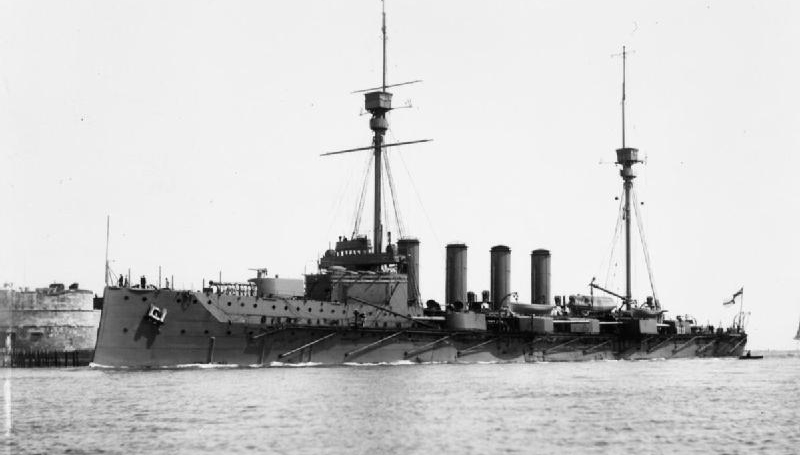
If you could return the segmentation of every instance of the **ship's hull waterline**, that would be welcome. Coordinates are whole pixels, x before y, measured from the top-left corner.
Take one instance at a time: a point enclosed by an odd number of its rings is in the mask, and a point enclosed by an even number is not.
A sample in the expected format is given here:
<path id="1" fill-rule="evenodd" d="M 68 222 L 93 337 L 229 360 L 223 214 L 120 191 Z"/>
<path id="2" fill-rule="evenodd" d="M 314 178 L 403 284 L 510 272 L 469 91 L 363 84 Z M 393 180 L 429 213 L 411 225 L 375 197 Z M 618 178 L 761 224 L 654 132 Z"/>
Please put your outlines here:
<path id="1" fill-rule="evenodd" d="M 506 333 L 451 331 L 414 327 L 398 321 L 395 327 L 370 327 L 367 319 L 365 326 L 356 328 L 346 322 L 346 309 L 342 319 L 297 317 L 300 313 L 313 314 L 309 310 L 330 315 L 325 306 L 334 306 L 334 302 L 317 302 L 300 300 L 260 299 L 249 296 L 231 296 L 184 291 L 107 288 L 94 359 L 95 364 L 114 367 L 164 367 L 191 364 L 269 365 L 273 362 L 335 364 L 351 363 L 438 362 L 511 362 L 570 361 L 712 357 L 737 357 L 742 354 L 746 343 L 746 334 L 697 334 L 624 336 L 616 334 L 591 335 L 560 333 L 537 335 L 527 332 Z M 294 310 L 294 324 L 271 324 L 282 308 Z M 146 316 L 152 305 L 166 311 L 165 323 L 158 325 Z M 225 313 L 229 308 L 240 308 L 238 313 Z M 298 319 L 312 324 L 298 324 Z"/>

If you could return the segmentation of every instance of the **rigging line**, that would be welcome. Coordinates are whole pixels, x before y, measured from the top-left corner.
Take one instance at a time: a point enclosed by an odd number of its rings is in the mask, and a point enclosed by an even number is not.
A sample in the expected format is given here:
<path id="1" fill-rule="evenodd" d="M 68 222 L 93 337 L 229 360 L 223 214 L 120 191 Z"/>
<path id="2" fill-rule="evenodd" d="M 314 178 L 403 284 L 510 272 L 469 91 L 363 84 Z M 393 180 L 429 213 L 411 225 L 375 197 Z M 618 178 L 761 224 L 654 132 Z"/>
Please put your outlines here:
<path id="1" fill-rule="evenodd" d="M 389 230 L 390 226 L 390 222 L 389 218 L 390 214 L 388 210 L 382 210 L 383 219 L 384 227 L 381 231 L 381 235 L 384 237 L 385 233 L 384 229 Z M 388 192 L 385 187 L 387 185 L 385 181 L 387 179 L 381 179 L 381 191 L 382 201 L 383 207 L 388 207 L 386 198 Z M 385 149 L 384 149 L 383 156 L 384 162 L 386 157 Z"/>
<path id="2" fill-rule="evenodd" d="M 618 266 L 624 259 L 622 252 L 625 252 L 624 239 L 622 235 L 624 223 L 624 207 L 618 215 L 618 221 L 619 225 L 615 231 L 615 237 L 612 241 L 612 249 L 611 254 L 609 257 L 609 265 L 606 285 L 611 287 L 611 283 L 616 283 L 617 278 L 622 268 Z M 619 290 L 618 286 L 613 289 Z"/>
<path id="3" fill-rule="evenodd" d="M 384 162 L 388 179 L 392 200 L 396 224 L 401 239 L 404 235 L 404 228 L 400 211 L 398 197 L 395 186 L 391 169 L 390 161 L 387 154 Z"/>
<path id="4" fill-rule="evenodd" d="M 355 169 L 354 167 L 350 167 L 349 171 L 345 180 L 339 191 L 337 193 L 337 202 L 333 209 L 333 211 L 328 214 L 327 219 L 331 220 L 328 229 L 327 229 L 325 238 L 329 238 L 331 231 L 339 218 L 340 209 L 345 198 L 345 195 L 348 191 L 353 180 Z"/>
<path id="5" fill-rule="evenodd" d="M 428 226 L 435 238 L 437 243 L 441 243 L 441 242 L 426 210 L 423 203 L 414 181 L 402 155 L 400 153 L 400 159 L 403 166 L 408 176 L 411 183 L 411 186 L 417 198 L 419 204 L 426 219 Z"/>
<path id="6" fill-rule="evenodd" d="M 358 231 L 360 224 L 361 212 L 361 208 L 363 204 L 362 200 L 365 196 L 367 181 L 372 160 L 372 155 L 368 154 L 366 157 L 366 165 L 363 172 L 363 175 L 356 203 L 352 217 L 352 222 L 354 227 L 352 237 L 354 237 Z"/>
<path id="7" fill-rule="evenodd" d="M 111 280 L 109 281 L 112 285 L 116 281 L 118 277 L 109 264 L 107 267 L 107 277 Z"/>
<path id="8" fill-rule="evenodd" d="M 658 301 L 655 285 L 651 262 L 645 235 L 642 218 L 639 209 L 638 200 L 635 189 L 632 193 L 635 211 L 640 238 L 644 252 L 644 256 L 651 288 L 654 300 Z"/>
<path id="9" fill-rule="evenodd" d="M 356 236 L 359 231 L 363 209 L 365 202 L 368 183 L 369 172 L 374 159 L 374 154 L 369 154 L 366 167 L 365 168 L 361 192 L 354 217 L 354 229 L 351 238 Z"/>
<path id="10" fill-rule="evenodd" d="M 366 193 L 368 184 L 369 170 L 367 170 L 365 174 L 364 181 L 362 185 L 361 193 L 358 204 L 356 207 L 356 212 L 355 216 L 354 229 L 351 237 L 355 237 L 360 231 L 360 226 L 362 219 L 363 215 L 363 211 L 366 199 Z M 371 166 L 373 160 L 370 158 L 368 167 L 372 167 Z"/>
<path id="11" fill-rule="evenodd" d="M 617 249 L 617 244 L 620 238 L 620 236 L 623 218 L 624 208 L 623 190 L 620 194 L 619 198 L 620 202 L 618 210 L 618 215 L 608 257 L 608 264 L 606 278 L 604 284 L 607 287 L 611 277 L 612 264 L 614 261 L 614 254 Z"/>
<path id="12" fill-rule="evenodd" d="M 397 227 L 397 219 L 396 214 L 392 209 L 392 213 L 387 213 L 390 212 L 389 207 L 386 202 L 388 196 L 391 200 L 394 206 L 394 194 L 392 194 L 392 186 L 389 178 L 387 169 L 388 153 L 384 155 L 383 165 L 383 169 L 386 174 L 386 178 L 384 184 L 385 187 L 388 187 L 383 194 L 384 202 L 384 206 L 386 209 L 384 214 L 386 222 L 386 228 L 388 232 L 392 227 Z M 390 215 L 394 215 L 394 224 L 391 224 Z M 390 193 L 387 197 L 386 193 Z"/>
<path id="13" fill-rule="evenodd" d="M 403 220 L 399 205 L 399 193 L 397 193 L 394 181 L 389 157 L 387 152 L 385 163 L 386 170 L 390 188 L 395 218 L 396 226 L 398 230 L 399 236 L 398 238 L 403 238 L 405 233 L 405 227 L 403 223 Z M 396 142 L 396 138 L 393 133 L 393 132 L 390 128 L 386 133 L 391 136 L 392 140 Z"/>

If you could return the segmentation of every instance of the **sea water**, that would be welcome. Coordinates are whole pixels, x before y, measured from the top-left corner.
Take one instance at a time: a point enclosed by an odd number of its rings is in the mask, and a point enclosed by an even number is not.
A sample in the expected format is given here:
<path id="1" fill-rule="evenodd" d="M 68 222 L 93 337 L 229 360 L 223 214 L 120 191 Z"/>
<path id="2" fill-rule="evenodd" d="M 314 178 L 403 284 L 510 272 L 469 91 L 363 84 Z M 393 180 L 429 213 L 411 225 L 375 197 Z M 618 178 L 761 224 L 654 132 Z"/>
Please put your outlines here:
<path id="1" fill-rule="evenodd" d="M 146 371 L 102 368 L 0 370 L 2 389 L 0 454 L 58 453 L 165 454 L 273 453 L 300 454 L 352 453 L 357 454 L 622 453 L 781 453 L 800 454 L 800 354 L 785 353 L 760 360 L 704 359 L 657 361 L 606 361 L 578 363 L 490 364 L 427 364 L 319 366 L 220 367 L 190 366 Z"/>

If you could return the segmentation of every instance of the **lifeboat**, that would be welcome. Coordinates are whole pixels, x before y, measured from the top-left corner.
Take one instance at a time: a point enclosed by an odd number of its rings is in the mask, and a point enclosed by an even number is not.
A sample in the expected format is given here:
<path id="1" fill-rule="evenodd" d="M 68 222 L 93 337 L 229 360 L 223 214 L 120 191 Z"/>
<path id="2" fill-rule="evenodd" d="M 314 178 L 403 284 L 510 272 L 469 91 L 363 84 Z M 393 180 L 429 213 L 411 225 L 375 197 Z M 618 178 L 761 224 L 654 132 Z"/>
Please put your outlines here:
<path id="1" fill-rule="evenodd" d="M 508 303 L 508 309 L 513 313 L 522 316 L 541 315 L 549 315 L 553 309 L 555 305 L 541 304 L 515 303 Z"/>
<path id="2" fill-rule="evenodd" d="M 605 296 L 570 295 L 568 306 L 574 313 L 580 314 L 597 313 L 607 313 L 613 311 L 617 306 L 613 298 Z"/>

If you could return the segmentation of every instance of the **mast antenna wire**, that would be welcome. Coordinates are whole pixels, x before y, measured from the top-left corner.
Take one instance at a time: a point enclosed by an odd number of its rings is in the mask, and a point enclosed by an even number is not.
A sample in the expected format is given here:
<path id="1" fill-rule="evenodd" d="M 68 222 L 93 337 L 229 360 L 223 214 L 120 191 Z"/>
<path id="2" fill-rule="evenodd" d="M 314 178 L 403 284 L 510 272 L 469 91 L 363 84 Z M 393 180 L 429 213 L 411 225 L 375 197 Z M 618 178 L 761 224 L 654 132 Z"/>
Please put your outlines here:
<path id="1" fill-rule="evenodd" d="M 391 193 L 396 225 L 401 238 L 404 236 L 405 230 L 403 223 L 399 204 L 399 200 L 394 181 L 390 162 L 389 158 L 389 154 L 386 154 L 384 164 L 388 179 L 389 187 Z"/>
<path id="2" fill-rule="evenodd" d="M 386 185 L 387 187 L 386 179 L 381 179 L 381 202 L 383 206 L 388 208 L 387 200 L 387 196 Z M 389 210 L 383 210 L 382 213 L 383 219 L 382 221 L 387 230 L 390 229 L 390 215 Z M 383 162 L 381 164 L 382 168 L 385 168 L 386 154 L 384 149 L 382 153 Z"/>
<path id="3" fill-rule="evenodd" d="M 643 223 L 643 222 L 639 208 L 637 193 L 634 189 L 632 193 L 636 219 L 641 242 L 642 244 L 650 284 L 654 299 L 658 309 L 661 305 L 657 303 L 658 299 L 656 291 L 653 272 L 649 253 L 649 249 L 647 245 Z"/>
<path id="4" fill-rule="evenodd" d="M 342 183 L 337 193 L 336 201 L 337 201 L 336 205 L 331 207 L 331 210 L 327 217 L 330 221 L 326 234 L 327 239 L 330 235 L 331 231 L 339 218 L 340 210 L 345 199 L 345 195 L 349 193 L 350 185 L 355 181 L 354 176 L 356 169 L 355 167 L 348 167 L 348 171 L 347 176 Z"/>
<path id="5" fill-rule="evenodd" d="M 624 204 L 622 193 L 619 198 L 620 202 L 618 210 L 618 215 L 614 232 L 611 242 L 608 257 L 608 264 L 606 270 L 606 279 L 605 277 L 604 287 L 609 287 L 608 283 L 610 283 L 612 271 L 616 272 L 616 269 L 612 267 L 615 257 L 615 253 L 617 249 L 617 244 L 620 239 L 624 209 L 623 203 Z M 614 276 L 616 276 L 615 272 Z"/>
<path id="6" fill-rule="evenodd" d="M 359 231 L 364 206 L 366 197 L 366 193 L 369 177 L 369 172 L 374 159 L 374 154 L 369 154 L 366 167 L 365 168 L 361 192 L 354 216 L 354 226 L 351 238 L 356 236 Z"/>
<path id="7" fill-rule="evenodd" d="M 440 239 L 436 231 L 425 207 L 420 196 L 413 178 L 406 164 L 402 154 L 400 154 L 400 159 L 404 169 L 405 170 L 415 194 L 418 202 L 426 219 L 429 228 L 435 239 L 437 243 L 441 243 Z"/>

